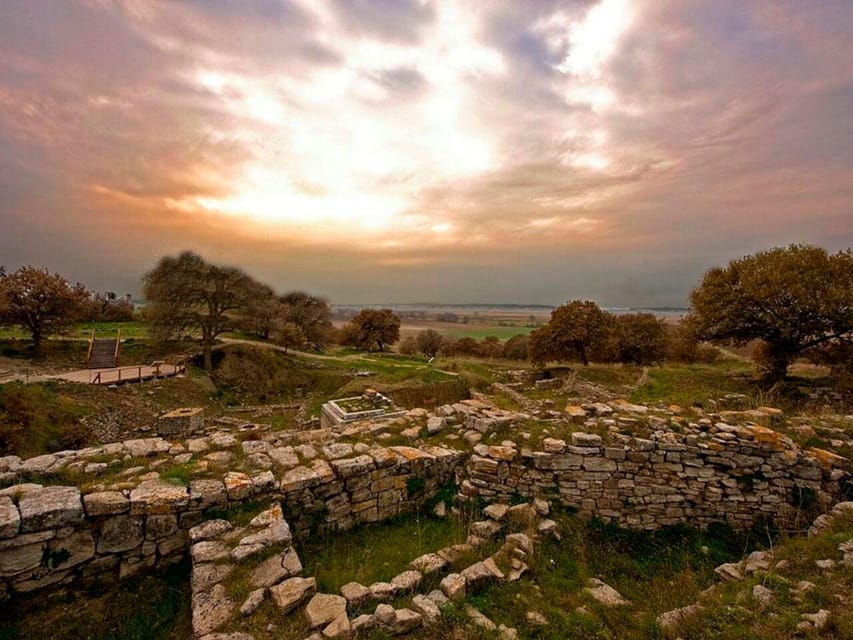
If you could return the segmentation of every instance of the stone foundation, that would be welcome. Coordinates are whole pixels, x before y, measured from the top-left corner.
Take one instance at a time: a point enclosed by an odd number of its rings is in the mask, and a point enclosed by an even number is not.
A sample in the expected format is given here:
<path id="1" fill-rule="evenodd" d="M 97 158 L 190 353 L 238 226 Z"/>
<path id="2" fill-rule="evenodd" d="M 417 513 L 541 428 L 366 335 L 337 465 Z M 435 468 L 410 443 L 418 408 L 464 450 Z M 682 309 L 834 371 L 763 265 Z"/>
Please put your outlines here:
<path id="1" fill-rule="evenodd" d="M 581 432 L 572 433 L 570 442 L 546 437 L 540 450 L 478 444 L 465 467 L 461 490 L 462 496 L 506 503 L 518 495 L 525 499 L 541 497 L 630 528 L 653 529 L 683 523 L 703 528 L 712 522 L 725 522 L 738 529 L 749 528 L 763 517 L 784 526 L 793 525 L 805 510 L 824 511 L 843 498 L 845 484 L 850 480 L 848 460 L 818 449 L 802 451 L 787 437 L 775 431 L 757 426 L 734 427 L 720 423 L 680 434 L 669 431 L 656 432 L 651 440 L 618 435 L 608 445 L 598 435 Z"/>

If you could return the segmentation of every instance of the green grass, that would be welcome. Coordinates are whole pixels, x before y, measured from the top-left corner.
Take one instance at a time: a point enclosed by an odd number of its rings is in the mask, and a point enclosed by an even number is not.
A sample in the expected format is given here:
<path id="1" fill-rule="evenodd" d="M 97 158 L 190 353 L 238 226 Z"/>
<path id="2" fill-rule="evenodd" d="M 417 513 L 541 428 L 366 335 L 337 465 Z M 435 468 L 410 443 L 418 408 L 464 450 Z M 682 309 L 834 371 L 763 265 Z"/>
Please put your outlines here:
<path id="1" fill-rule="evenodd" d="M 716 580 L 712 569 L 723 562 L 739 559 L 744 551 L 755 547 L 759 539 L 748 534 L 738 534 L 721 527 L 705 533 L 679 526 L 652 533 L 625 530 L 593 520 L 588 523 L 563 511 L 552 515 L 559 524 L 563 540 L 545 539 L 537 546 L 529 574 L 518 583 L 499 583 L 468 597 L 468 602 L 498 624 L 516 627 L 522 639 L 561 640 L 568 638 L 616 638 L 634 640 L 659 637 L 652 621 L 658 613 L 694 602 L 700 592 Z M 634 603 L 631 607 L 607 609 L 592 601 L 583 591 L 588 578 L 599 577 Z M 550 622 L 542 628 L 531 627 L 526 621 L 526 612 L 532 610 L 542 613 Z M 588 613 L 578 613 L 578 607 L 584 607 Z"/>
<path id="2" fill-rule="evenodd" d="M 102 338 L 115 337 L 120 329 L 122 338 L 146 338 L 148 334 L 145 323 L 136 320 L 125 322 L 100 322 L 94 323 L 90 322 L 78 323 L 66 334 L 60 337 L 75 339 L 90 339 L 94 328 L 97 337 Z M 29 339 L 29 334 L 17 327 L 0 327 L 0 339 Z"/>
<path id="3" fill-rule="evenodd" d="M 653 403 L 658 402 L 674 403 L 689 406 L 693 405 L 702 406 L 706 405 L 709 399 L 717 399 L 731 393 L 756 394 L 757 388 L 753 380 L 754 370 L 751 364 L 735 361 L 723 361 L 711 365 L 703 364 L 668 364 L 663 367 L 649 369 L 650 382 L 635 390 L 630 399 L 635 402 Z"/>
<path id="4" fill-rule="evenodd" d="M 505 341 L 517 335 L 529 335 L 534 329 L 533 327 L 519 326 L 488 326 L 486 327 L 478 326 L 467 328 L 463 325 L 458 328 L 454 328 L 443 332 L 447 335 L 456 338 L 470 337 L 479 340 L 488 337 L 493 336 Z"/>
<path id="5" fill-rule="evenodd" d="M 341 586 L 351 581 L 357 581 L 366 586 L 379 581 L 387 581 L 408 568 L 408 563 L 422 554 L 436 551 L 448 545 L 464 542 L 467 535 L 468 519 L 452 517 L 437 519 L 422 514 L 392 520 L 384 523 L 359 527 L 344 533 L 331 534 L 303 542 L 298 550 L 305 567 L 305 575 L 314 575 L 318 582 L 318 590 L 336 594 Z"/>

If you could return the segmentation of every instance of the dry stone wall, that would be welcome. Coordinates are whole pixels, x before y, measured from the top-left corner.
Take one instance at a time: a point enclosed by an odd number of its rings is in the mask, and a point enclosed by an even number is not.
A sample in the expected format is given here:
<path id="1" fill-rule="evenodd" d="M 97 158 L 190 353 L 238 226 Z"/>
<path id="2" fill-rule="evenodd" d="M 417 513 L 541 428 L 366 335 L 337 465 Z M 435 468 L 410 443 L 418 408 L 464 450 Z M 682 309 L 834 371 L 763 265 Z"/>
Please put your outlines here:
<path id="1" fill-rule="evenodd" d="M 363 454 L 352 456 L 353 448 L 348 444 L 350 457 L 330 459 L 317 458 L 301 466 L 295 457 L 286 472 L 279 466 L 254 473 L 227 471 L 222 477 L 191 480 L 187 486 L 156 477 L 141 476 L 133 488 L 82 493 L 78 487 L 17 484 L 0 491 L 0 601 L 13 594 L 31 592 L 48 586 L 131 576 L 145 569 L 179 560 L 186 553 L 190 528 L 220 512 L 257 500 L 279 500 L 297 534 L 313 529 L 346 529 L 356 524 L 377 522 L 397 514 L 409 512 L 452 479 L 463 454 L 439 447 L 368 447 Z M 152 455 L 167 453 L 170 445 L 158 438 L 150 438 L 146 450 Z M 140 446 L 138 441 L 129 441 L 131 448 Z M 17 461 L 18 468 L 28 461 Z"/>
<path id="2" fill-rule="evenodd" d="M 520 448 L 510 441 L 500 446 L 478 444 L 466 465 L 460 493 L 467 498 L 491 501 L 509 501 L 515 497 L 549 499 L 627 527 L 650 529 L 683 523 L 701 527 L 720 520 L 738 528 L 749 528 L 760 518 L 768 518 L 783 524 L 792 524 L 803 507 L 824 509 L 841 500 L 849 477 L 849 461 L 824 450 L 801 450 L 786 436 L 761 426 L 736 426 L 717 423 L 679 433 L 657 430 L 648 439 L 615 434 L 607 444 L 599 434 L 572 432 L 570 441 L 548 437 L 538 449 Z"/>

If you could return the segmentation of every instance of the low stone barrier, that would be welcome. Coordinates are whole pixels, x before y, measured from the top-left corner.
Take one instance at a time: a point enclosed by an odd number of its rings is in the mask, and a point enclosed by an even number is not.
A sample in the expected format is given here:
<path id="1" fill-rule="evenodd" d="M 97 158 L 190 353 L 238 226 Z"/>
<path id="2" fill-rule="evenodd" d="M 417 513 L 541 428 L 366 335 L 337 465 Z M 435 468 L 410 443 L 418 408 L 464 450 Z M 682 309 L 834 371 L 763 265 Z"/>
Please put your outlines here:
<path id="1" fill-rule="evenodd" d="M 0 491 L 0 599 L 54 585 L 132 576 L 142 570 L 181 559 L 188 547 L 187 530 L 216 514 L 255 500 L 280 500 L 285 514 L 297 534 L 314 529 L 347 529 L 357 524 L 377 522 L 397 514 L 410 512 L 452 479 L 463 454 L 440 447 L 371 447 L 366 453 L 353 457 L 329 460 L 316 459 L 309 465 L 296 466 L 277 476 L 269 470 L 252 475 L 242 472 L 228 472 L 220 479 L 196 479 L 185 486 L 157 478 L 140 481 L 133 489 L 100 491 L 83 495 L 77 487 L 19 484 Z"/>
<path id="2" fill-rule="evenodd" d="M 572 433 L 570 441 L 547 437 L 540 449 L 519 448 L 511 441 L 502 446 L 478 444 L 466 465 L 460 493 L 467 498 L 507 502 L 518 496 L 526 500 L 542 497 L 630 528 L 654 529 L 683 522 L 701 528 L 713 522 L 726 522 L 737 529 L 749 528 L 761 518 L 771 519 L 783 526 L 794 526 L 801 511 L 824 510 L 843 498 L 845 484 L 850 481 L 849 460 L 820 449 L 800 450 L 789 437 L 760 426 L 732 426 L 719 423 L 683 432 L 657 431 L 650 440 L 617 434 L 606 444 L 600 435 L 582 432 Z"/>

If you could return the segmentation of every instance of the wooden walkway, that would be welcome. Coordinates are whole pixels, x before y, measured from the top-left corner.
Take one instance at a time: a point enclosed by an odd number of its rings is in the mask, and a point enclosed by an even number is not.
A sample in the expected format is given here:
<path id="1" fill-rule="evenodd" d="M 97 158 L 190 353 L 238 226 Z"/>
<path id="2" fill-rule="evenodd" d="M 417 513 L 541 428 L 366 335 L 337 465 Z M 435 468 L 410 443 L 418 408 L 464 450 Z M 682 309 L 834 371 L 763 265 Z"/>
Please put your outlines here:
<path id="1" fill-rule="evenodd" d="M 185 372 L 185 365 L 161 364 L 141 365 L 99 369 L 85 369 L 45 377 L 51 379 L 58 379 L 87 384 L 96 384 L 105 385 L 131 383 L 176 376 Z"/>

